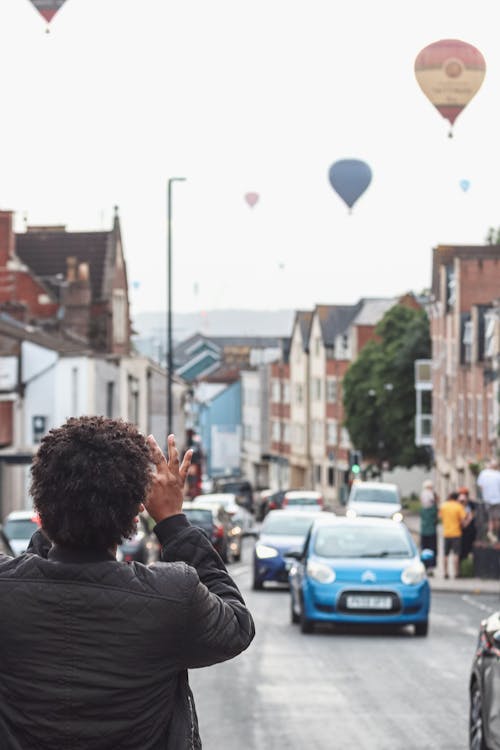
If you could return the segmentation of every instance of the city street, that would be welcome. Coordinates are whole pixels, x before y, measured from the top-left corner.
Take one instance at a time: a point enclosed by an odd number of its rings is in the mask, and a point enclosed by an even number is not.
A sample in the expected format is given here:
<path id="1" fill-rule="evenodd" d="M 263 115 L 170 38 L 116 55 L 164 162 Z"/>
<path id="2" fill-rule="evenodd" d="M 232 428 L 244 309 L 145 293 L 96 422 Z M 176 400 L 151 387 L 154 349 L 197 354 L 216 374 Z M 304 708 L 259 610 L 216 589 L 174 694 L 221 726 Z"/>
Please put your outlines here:
<path id="1" fill-rule="evenodd" d="M 331 750 L 353 748 L 360 750 L 464 750 L 468 747 L 468 680 L 480 619 L 500 606 L 500 596 L 445 593 L 433 595 L 430 633 L 427 638 L 415 638 L 410 630 L 380 633 L 366 628 L 355 632 L 324 627 L 309 635 L 302 635 L 298 627 L 290 624 L 288 591 L 281 590 L 251 591 L 251 552 L 253 542 L 248 539 L 242 562 L 230 567 L 255 618 L 257 635 L 248 652 L 229 663 L 191 673 L 190 678 L 198 710 L 204 750 L 224 750 L 235 747 L 245 750 Z"/>

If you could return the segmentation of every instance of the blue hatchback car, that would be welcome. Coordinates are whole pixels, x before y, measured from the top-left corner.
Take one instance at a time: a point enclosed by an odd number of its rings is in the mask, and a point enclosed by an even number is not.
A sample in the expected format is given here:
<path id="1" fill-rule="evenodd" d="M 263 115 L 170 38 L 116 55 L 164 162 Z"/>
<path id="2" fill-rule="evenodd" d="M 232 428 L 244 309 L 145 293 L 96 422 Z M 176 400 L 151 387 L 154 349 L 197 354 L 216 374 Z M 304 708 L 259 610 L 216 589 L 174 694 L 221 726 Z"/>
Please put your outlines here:
<path id="1" fill-rule="evenodd" d="M 291 617 L 293 623 L 300 623 L 302 632 L 312 632 L 317 622 L 395 625 L 413 625 L 417 636 L 427 636 L 430 601 L 430 590 L 425 568 L 412 537 L 404 524 L 387 519 L 331 517 L 327 520 L 323 515 L 311 528 L 302 554 L 292 554 L 296 559 L 290 571 Z M 425 560 L 429 553 L 425 550 L 422 555 Z"/>
<path id="2" fill-rule="evenodd" d="M 275 510 L 268 513 L 263 523 L 254 548 L 253 573 L 253 590 L 261 590 L 265 582 L 275 582 L 288 584 L 288 573 L 295 560 L 291 555 L 301 553 L 306 538 L 313 521 L 318 517 L 318 512 Z"/>

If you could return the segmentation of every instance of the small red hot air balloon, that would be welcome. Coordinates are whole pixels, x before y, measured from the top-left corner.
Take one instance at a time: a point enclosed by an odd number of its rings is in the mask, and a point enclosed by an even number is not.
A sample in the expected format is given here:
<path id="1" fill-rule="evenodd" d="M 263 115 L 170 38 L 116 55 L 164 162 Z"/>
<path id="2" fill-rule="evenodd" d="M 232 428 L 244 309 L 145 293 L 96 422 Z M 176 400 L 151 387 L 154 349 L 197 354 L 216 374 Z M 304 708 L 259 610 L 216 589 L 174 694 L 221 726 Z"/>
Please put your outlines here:
<path id="1" fill-rule="evenodd" d="M 61 7 L 64 4 L 65 0 L 29 0 L 48 23 L 51 21 L 57 12 Z"/>
<path id="2" fill-rule="evenodd" d="M 245 199 L 247 203 L 250 207 L 254 207 L 258 201 L 259 199 L 259 194 L 254 192 L 249 192 L 245 194 Z"/>
<path id="3" fill-rule="evenodd" d="M 417 81 L 423 92 L 444 118 L 448 120 L 452 126 L 459 115 L 480 88 L 486 73 L 486 65 L 483 55 L 476 47 L 460 40 L 446 39 L 432 43 L 420 51 L 416 58 L 414 68 Z M 452 133 L 450 128 L 450 138 Z"/>

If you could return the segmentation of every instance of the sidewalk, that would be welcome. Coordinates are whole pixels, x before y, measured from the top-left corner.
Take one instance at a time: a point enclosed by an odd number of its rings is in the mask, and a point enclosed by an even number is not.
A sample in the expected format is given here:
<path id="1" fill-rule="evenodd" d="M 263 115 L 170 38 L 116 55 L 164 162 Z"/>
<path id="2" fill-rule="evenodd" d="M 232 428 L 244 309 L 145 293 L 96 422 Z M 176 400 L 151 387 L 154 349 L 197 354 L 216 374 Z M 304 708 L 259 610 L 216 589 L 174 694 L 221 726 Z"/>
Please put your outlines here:
<path id="1" fill-rule="evenodd" d="M 434 571 L 434 576 L 428 578 L 432 591 L 438 592 L 444 592 L 470 594 L 496 594 L 500 595 L 500 580 L 473 578 L 445 579 L 443 573 L 443 543 L 441 527 L 439 524 L 438 529 L 438 566 Z M 404 522 L 414 537 L 416 543 L 419 545 L 420 539 L 419 528 L 420 530 L 420 517 L 416 514 L 412 514 L 404 513 Z"/>

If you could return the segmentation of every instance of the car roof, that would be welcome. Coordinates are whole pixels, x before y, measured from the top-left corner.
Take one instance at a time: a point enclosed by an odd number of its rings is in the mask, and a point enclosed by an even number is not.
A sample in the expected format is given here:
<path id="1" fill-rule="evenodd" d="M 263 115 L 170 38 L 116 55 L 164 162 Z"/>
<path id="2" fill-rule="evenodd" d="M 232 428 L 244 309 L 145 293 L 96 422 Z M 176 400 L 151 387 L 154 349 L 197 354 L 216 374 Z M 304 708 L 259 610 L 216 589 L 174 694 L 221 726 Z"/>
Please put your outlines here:
<path id="1" fill-rule="evenodd" d="M 359 488 L 382 489 L 398 491 L 398 485 L 392 483 L 388 483 L 373 481 L 360 481 L 353 484 L 352 488 Z"/>
<path id="2" fill-rule="evenodd" d="M 18 511 L 13 511 L 9 513 L 6 517 L 4 522 L 11 520 L 31 520 L 36 517 L 36 512 L 33 510 L 22 510 Z"/>
<path id="3" fill-rule="evenodd" d="M 218 502 L 225 505 L 232 499 L 236 505 L 236 495 L 233 493 L 208 493 L 196 496 L 192 502 L 194 503 L 203 502 L 209 503 Z"/>
<path id="4" fill-rule="evenodd" d="M 292 499 L 303 497 L 308 498 L 317 498 L 322 497 L 321 493 L 316 491 L 300 490 L 292 490 L 286 492 L 285 495 L 287 498 Z"/>
<path id="5" fill-rule="evenodd" d="M 400 527 L 408 530 L 405 524 L 399 521 L 396 521 L 391 518 L 384 518 L 365 516 L 359 516 L 355 518 L 349 518 L 345 516 L 337 516 L 333 514 L 325 513 L 319 515 L 315 515 L 316 520 L 314 526 L 333 525 L 351 526 L 353 527 L 366 526 L 375 528 L 380 527 Z"/>

